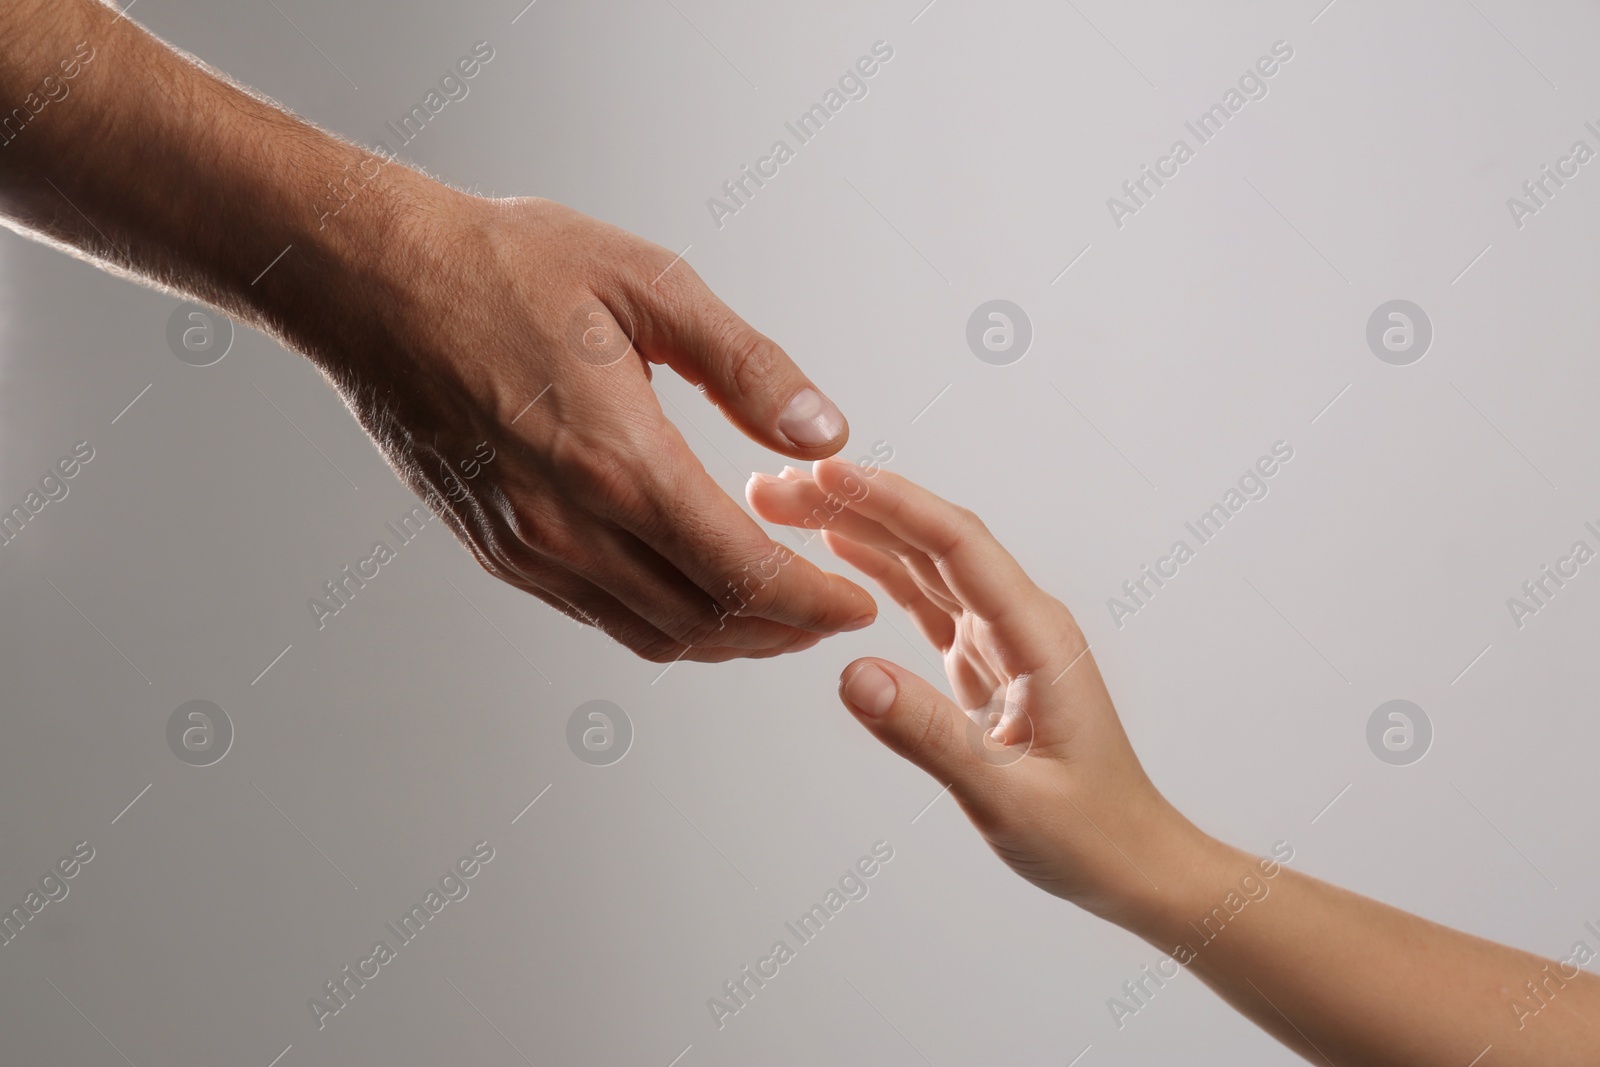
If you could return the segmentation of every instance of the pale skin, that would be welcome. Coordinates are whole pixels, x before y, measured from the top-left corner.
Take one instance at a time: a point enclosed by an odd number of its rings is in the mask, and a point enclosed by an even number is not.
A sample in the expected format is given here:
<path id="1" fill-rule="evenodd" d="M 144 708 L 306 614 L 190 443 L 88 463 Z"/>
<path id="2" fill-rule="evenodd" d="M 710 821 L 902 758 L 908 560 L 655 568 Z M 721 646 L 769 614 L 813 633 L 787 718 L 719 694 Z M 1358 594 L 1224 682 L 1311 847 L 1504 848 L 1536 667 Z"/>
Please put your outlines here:
<path id="1" fill-rule="evenodd" d="M 821 535 L 831 552 L 879 585 L 942 654 L 954 702 L 931 683 L 885 659 L 861 658 L 844 668 L 839 691 L 845 706 L 886 746 L 948 785 L 974 826 L 1000 858 L 1026 880 L 1138 935 L 1166 954 L 1185 943 L 1195 950 L 1185 966 L 1240 1012 L 1312 1063 L 1380 1067 L 1559 1067 L 1600 1062 L 1600 979 L 1570 962 L 1548 960 L 1439 925 L 1225 844 L 1195 827 L 1158 792 L 1135 756 L 1084 636 L 1066 606 L 1033 583 L 975 515 L 892 473 L 827 458 L 804 472 L 754 476 L 746 494 L 758 514 L 772 522 L 808 527 L 846 502 Z M 1206 942 L 1195 927 L 1222 906 L 1224 926 Z M 1235 911 L 1245 877 L 1266 889 Z"/>
<path id="2" fill-rule="evenodd" d="M 877 605 L 862 588 L 799 559 L 767 580 L 746 581 L 781 549 L 707 474 L 661 406 L 651 383 L 651 364 L 666 366 L 695 385 L 748 437 L 798 460 L 831 455 L 848 439 L 845 418 L 780 347 L 736 316 L 673 252 L 547 200 L 471 196 L 314 127 L 167 46 L 97 0 L 5 0 L 0 18 L 0 223 L 146 283 L 216 306 L 308 357 L 332 383 L 403 481 L 440 513 L 485 569 L 656 662 L 766 657 L 810 647 L 827 635 L 869 624 Z M 475 478 L 460 477 L 461 464 L 493 454 Z"/>

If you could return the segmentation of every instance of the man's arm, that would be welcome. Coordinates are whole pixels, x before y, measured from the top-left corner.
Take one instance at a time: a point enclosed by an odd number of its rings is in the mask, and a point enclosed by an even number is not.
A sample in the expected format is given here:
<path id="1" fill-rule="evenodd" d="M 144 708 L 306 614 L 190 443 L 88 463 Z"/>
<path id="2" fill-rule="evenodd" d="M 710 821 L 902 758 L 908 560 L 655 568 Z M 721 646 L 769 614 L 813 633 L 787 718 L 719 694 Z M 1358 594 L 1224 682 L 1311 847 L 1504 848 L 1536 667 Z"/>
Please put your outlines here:
<path id="1" fill-rule="evenodd" d="M 318 211 L 328 203 L 327 181 L 372 155 L 322 132 L 174 52 L 115 11 L 91 0 L 9 0 L 0 10 L 0 186 L 0 211 L 16 226 L 113 267 L 225 308 L 230 314 L 308 347 L 320 344 L 336 315 L 333 293 L 314 283 L 318 277 L 365 283 L 352 308 L 399 296 L 384 279 L 424 269 L 394 243 L 368 243 L 362 237 L 409 197 L 424 199 L 430 192 L 426 178 L 396 166 L 377 194 L 359 198 L 338 226 L 322 226 Z M 257 278 L 290 245 L 298 268 Z"/>
<path id="2" fill-rule="evenodd" d="M 737 317 L 668 251 L 547 201 L 474 198 L 317 129 L 170 48 L 97 0 L 10 0 L 0 9 L 0 215 L 12 226 L 132 276 L 219 306 L 310 357 L 334 383 L 402 479 L 439 511 L 489 572 L 604 630 L 647 658 L 712 660 L 779 654 L 871 620 L 876 607 L 864 590 L 781 549 L 714 484 L 662 411 L 649 384 L 650 363 L 664 364 L 699 386 L 749 437 L 798 459 L 832 454 L 846 440 L 844 418 L 780 349 Z M 498 457 L 464 493 L 457 464 L 487 453 Z"/>

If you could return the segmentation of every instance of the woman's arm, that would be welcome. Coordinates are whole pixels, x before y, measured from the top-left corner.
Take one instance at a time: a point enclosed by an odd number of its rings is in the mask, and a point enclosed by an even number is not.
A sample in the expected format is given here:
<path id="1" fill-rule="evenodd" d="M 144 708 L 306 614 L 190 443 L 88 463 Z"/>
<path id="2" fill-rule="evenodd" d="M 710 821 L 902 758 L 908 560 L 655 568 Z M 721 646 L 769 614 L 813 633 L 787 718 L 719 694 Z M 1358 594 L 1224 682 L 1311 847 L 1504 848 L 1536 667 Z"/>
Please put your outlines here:
<path id="1" fill-rule="evenodd" d="M 758 474 L 747 491 L 753 507 L 770 521 L 806 526 L 813 515 L 837 513 L 821 535 L 834 553 L 876 581 L 944 655 L 947 674 L 960 706 L 913 673 L 879 658 L 857 660 L 841 676 L 841 698 L 884 744 L 947 784 L 986 841 L 1020 876 L 1144 938 L 1181 965 L 1198 975 L 1238 1010 L 1315 1064 L 1420 1067 L 1560 1066 L 1600 1063 L 1600 979 L 1579 970 L 1578 961 L 1554 962 L 1458 932 L 1289 870 L 1290 848 L 1260 859 L 1214 840 L 1185 819 L 1152 785 L 1132 750 L 1084 637 L 1066 608 L 1034 584 L 976 516 L 893 474 L 826 459 L 809 476 L 790 468 L 781 479 Z M 1144 975 L 1127 997 L 1131 1013 L 1163 978 Z"/>
<path id="2" fill-rule="evenodd" d="M 1577 959 L 1551 961 L 1445 927 L 1268 861 L 1274 877 L 1267 877 L 1258 859 L 1205 837 L 1192 846 L 1194 877 L 1174 887 L 1172 894 L 1148 897 L 1126 927 L 1175 957 L 1245 1015 L 1313 1063 L 1395 1065 L 1593 1064 L 1600 1060 L 1600 979 L 1581 970 Z"/>

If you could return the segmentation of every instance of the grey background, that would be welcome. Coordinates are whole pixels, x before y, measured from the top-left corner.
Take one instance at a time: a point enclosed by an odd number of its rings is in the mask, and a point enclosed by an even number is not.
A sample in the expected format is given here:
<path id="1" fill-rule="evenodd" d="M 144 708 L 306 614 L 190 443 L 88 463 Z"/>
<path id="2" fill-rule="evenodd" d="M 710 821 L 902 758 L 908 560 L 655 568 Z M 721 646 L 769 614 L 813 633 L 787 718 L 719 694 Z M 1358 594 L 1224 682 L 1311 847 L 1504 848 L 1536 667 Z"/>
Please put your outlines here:
<path id="1" fill-rule="evenodd" d="M 1594 348 L 1600 163 L 1590 165 L 1519 231 L 1504 202 L 1600 119 L 1595 10 L 1579 3 L 987 3 L 734 4 L 728 0 L 544 1 L 425 4 L 142 1 L 132 13 L 168 39 L 337 132 L 371 144 L 480 38 L 497 56 L 404 154 L 462 187 L 552 197 L 686 253 L 718 293 L 797 357 L 852 418 L 851 457 L 890 441 L 894 468 L 979 511 L 1040 582 L 1076 609 L 1150 774 L 1178 805 L 1211 831 L 1253 851 L 1291 841 L 1299 868 L 1479 935 L 1561 955 L 1600 914 L 1600 860 L 1593 849 L 1595 564 L 1519 631 L 1504 601 L 1600 520 Z M 9 508 L 81 438 L 97 456 L 0 557 L 0 902 L 9 909 L 80 839 L 97 856 L 0 956 L 0 1058 L 18 1064 L 520 1063 L 709 1064 L 1298 1062 L 1185 975 L 1118 1031 L 1105 1002 L 1160 952 L 1027 886 L 1001 867 L 927 776 L 883 751 L 836 704 L 837 670 L 853 656 L 879 653 L 938 677 L 904 615 L 779 662 L 652 666 L 486 577 L 436 523 L 319 633 L 305 601 L 415 504 L 311 367 L 248 329 L 215 367 L 185 366 L 165 345 L 172 300 L 0 232 L 0 500 Z M 850 905 L 719 1033 L 704 1004 L 880 838 L 896 849 L 864 900 Z M 1120 631 L 1104 603 L 1281 438 L 1296 455 L 1214 543 Z M 881 38 L 896 56 L 748 207 L 717 230 L 704 203 Z M 1104 204 L 1280 38 L 1296 50 L 1269 87 L 1119 231 Z M 320 1033 L 306 1003 L 481 838 L 497 858 Z M 744 440 L 682 383 L 657 378 L 668 408 L 728 491 L 781 462 Z M 1420 363 L 1388 367 L 1365 347 L 1367 315 L 1395 297 L 1427 309 L 1436 339 Z M 971 309 L 1000 297 L 1028 310 L 1033 349 L 1011 367 L 980 363 L 963 340 Z M 571 709 L 603 697 L 630 714 L 633 750 L 612 767 L 586 766 L 564 742 Z M 1436 732 L 1425 760 L 1389 767 L 1366 748 L 1367 717 L 1393 697 L 1424 707 Z M 163 737 L 174 707 L 214 700 L 234 722 L 232 751 L 209 768 L 181 763 Z"/>

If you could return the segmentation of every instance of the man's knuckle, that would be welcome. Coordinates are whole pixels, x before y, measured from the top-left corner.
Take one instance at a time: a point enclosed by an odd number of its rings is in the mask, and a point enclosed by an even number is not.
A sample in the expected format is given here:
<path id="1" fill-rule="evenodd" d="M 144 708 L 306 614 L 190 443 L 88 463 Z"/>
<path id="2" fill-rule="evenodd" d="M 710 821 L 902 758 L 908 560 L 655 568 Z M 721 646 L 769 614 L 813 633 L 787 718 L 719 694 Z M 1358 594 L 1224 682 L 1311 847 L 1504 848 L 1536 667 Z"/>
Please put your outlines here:
<path id="1" fill-rule="evenodd" d="M 631 440 L 624 441 L 563 428 L 545 444 L 544 449 L 549 467 L 555 477 L 572 495 L 587 499 L 624 500 L 639 480 L 639 472 L 649 452 Z"/>
<path id="2" fill-rule="evenodd" d="M 667 632 L 685 646 L 702 647 L 715 644 L 724 631 L 726 624 L 726 613 L 708 604 L 703 608 L 677 617 Z"/>
<path id="3" fill-rule="evenodd" d="M 754 550 L 748 554 L 748 560 L 737 567 L 727 576 L 724 589 L 718 591 L 717 598 L 728 611 L 742 615 L 764 616 L 776 604 L 782 595 L 779 583 L 782 567 L 793 558 L 793 553 L 781 546 L 775 544 L 757 554 Z"/>
<path id="4" fill-rule="evenodd" d="M 609 447 L 588 449 L 575 459 L 574 467 L 587 484 L 591 492 L 615 501 L 626 498 L 637 484 L 638 476 L 634 456 L 620 449 Z"/>
<path id="5" fill-rule="evenodd" d="M 567 468 L 569 475 L 577 480 L 580 497 L 591 502 L 604 513 L 626 521 L 644 518 L 650 511 L 645 487 L 650 479 L 649 468 L 630 450 L 613 446 L 589 449 L 573 457 Z"/>
<path id="6" fill-rule="evenodd" d="M 779 357 L 777 345 L 744 325 L 732 328 L 726 342 L 728 379 L 739 396 L 759 395 L 765 392 L 779 368 Z"/>
<path id="7" fill-rule="evenodd" d="M 771 582 L 762 581 L 754 574 L 744 572 L 727 582 L 726 588 L 715 598 L 728 613 L 744 616 L 763 616 L 774 604 L 778 595 Z"/>
<path id="8" fill-rule="evenodd" d="M 586 573 L 593 570 L 598 557 L 598 549 L 593 538 L 584 536 L 564 522 L 550 516 L 534 505 L 517 506 L 511 519 L 516 543 L 510 549 L 528 562 L 553 563 L 563 569 Z"/>
<path id="9" fill-rule="evenodd" d="M 660 664 L 671 663 L 682 656 L 684 649 L 683 644 L 663 634 L 645 636 L 637 636 L 623 640 L 638 656 L 649 662 Z"/>
<path id="10" fill-rule="evenodd" d="M 560 539 L 557 528 L 532 500 L 524 499 L 510 503 L 504 512 L 513 538 L 518 548 L 527 548 L 543 554 L 547 548 L 553 548 Z"/>

